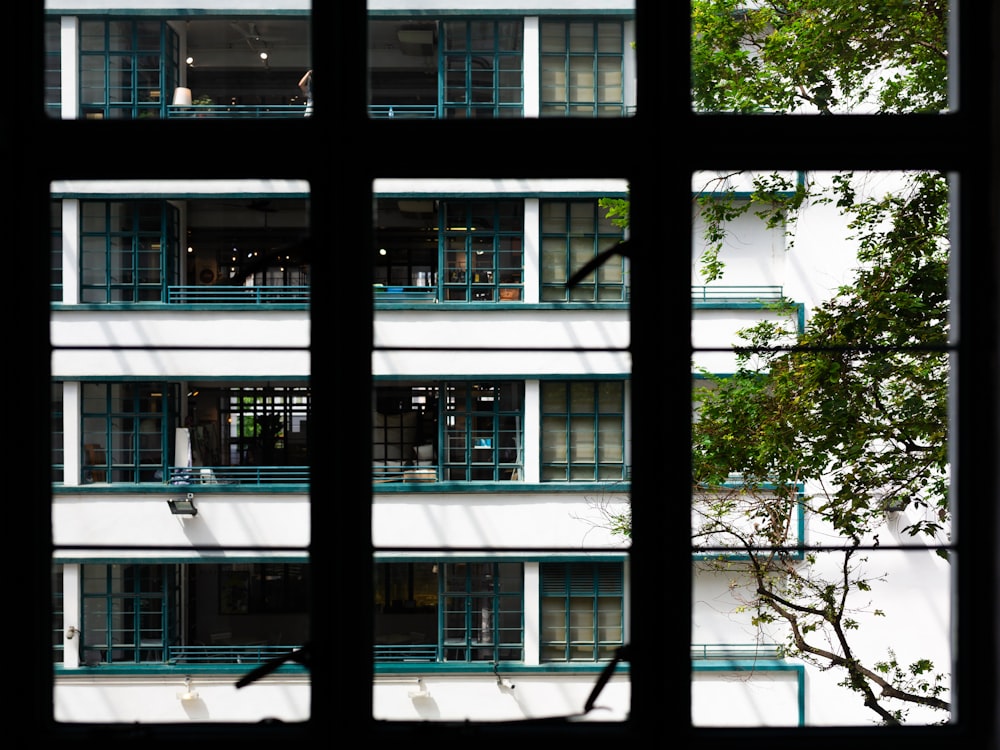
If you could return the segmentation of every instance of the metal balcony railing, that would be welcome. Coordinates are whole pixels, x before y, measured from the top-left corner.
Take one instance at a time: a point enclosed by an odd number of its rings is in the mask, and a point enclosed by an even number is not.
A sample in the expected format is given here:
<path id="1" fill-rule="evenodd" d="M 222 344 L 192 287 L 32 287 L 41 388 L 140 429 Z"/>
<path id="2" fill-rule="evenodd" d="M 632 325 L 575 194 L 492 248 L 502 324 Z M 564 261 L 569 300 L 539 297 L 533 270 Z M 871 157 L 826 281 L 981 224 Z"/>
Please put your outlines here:
<path id="1" fill-rule="evenodd" d="M 237 286 L 215 285 L 197 285 L 193 286 L 168 286 L 168 304 L 307 304 L 310 300 L 310 288 L 306 286 Z"/>
<path id="2" fill-rule="evenodd" d="M 373 119 L 391 119 L 395 118 L 406 119 L 438 119 L 437 106 L 432 104 L 426 105 L 368 105 L 369 116 Z"/>
<path id="3" fill-rule="evenodd" d="M 168 105 L 167 112 L 167 119 L 201 119 L 205 118 L 222 119 L 285 119 L 304 118 L 305 104 L 285 105 L 278 104 L 262 105 L 239 105 L 207 104 L 205 105 Z"/>
<path id="4" fill-rule="evenodd" d="M 195 467 L 171 467 L 169 471 L 168 484 L 178 486 L 201 485 L 235 485 L 298 484 L 309 483 L 309 466 L 197 466 Z"/>
<path id="5" fill-rule="evenodd" d="M 390 304 L 412 302 L 427 302 L 432 303 L 437 302 L 437 288 L 430 286 L 404 286 L 375 284 L 373 288 L 376 302 Z"/>
<path id="6" fill-rule="evenodd" d="M 439 661 L 438 654 L 438 648 L 436 644 L 375 644 L 375 663 L 424 662 L 434 662 Z"/>
<path id="7" fill-rule="evenodd" d="M 299 648 L 301 646 L 289 645 L 246 644 L 248 645 L 197 645 L 169 646 L 167 650 L 167 662 L 173 664 L 216 664 L 261 663 L 286 654 Z"/>
<path id="8" fill-rule="evenodd" d="M 783 298 L 783 288 L 779 286 L 752 286 L 692 285 L 692 302 L 777 302 Z"/>
<path id="9" fill-rule="evenodd" d="M 729 660 L 738 659 L 742 660 L 751 659 L 775 659 L 780 658 L 780 647 L 776 644 L 765 644 L 750 643 L 746 644 L 691 644 L 691 659 L 725 659 Z"/>

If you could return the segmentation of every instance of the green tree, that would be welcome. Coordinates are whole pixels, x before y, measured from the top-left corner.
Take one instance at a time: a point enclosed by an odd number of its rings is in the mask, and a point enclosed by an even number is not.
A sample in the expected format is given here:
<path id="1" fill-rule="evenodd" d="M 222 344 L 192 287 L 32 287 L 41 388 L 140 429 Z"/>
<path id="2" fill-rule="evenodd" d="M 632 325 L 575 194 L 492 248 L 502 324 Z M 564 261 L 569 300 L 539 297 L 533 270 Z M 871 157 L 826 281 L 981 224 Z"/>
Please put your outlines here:
<path id="1" fill-rule="evenodd" d="M 777 174 L 715 175 L 713 188 L 693 197 L 706 229 L 699 269 L 707 283 L 725 277 L 725 241 L 733 221 L 748 214 L 787 233 L 787 247 L 794 247 L 796 219 L 805 207 L 826 204 L 838 208 L 858 250 L 855 277 L 811 312 L 803 330 L 770 319 L 742 332 L 735 373 L 722 378 L 707 371 L 695 392 L 692 437 L 694 548 L 709 550 L 699 565 L 731 576 L 733 598 L 759 629 L 782 628 L 785 653 L 843 673 L 843 682 L 886 724 L 904 723 L 913 705 L 949 712 L 947 677 L 924 657 L 901 662 L 890 644 L 881 658 L 857 655 L 861 612 L 890 616 L 868 600 L 884 573 L 872 573 L 871 552 L 890 507 L 922 510 L 903 533 L 946 540 L 949 527 L 947 433 L 948 333 L 948 184 L 943 174 L 915 171 L 902 176 L 901 187 L 887 194 L 862 194 L 852 173 L 838 173 L 827 185 Z M 946 110 L 947 1 L 881 0 L 876 4 L 835 0 L 692 0 L 692 103 L 697 110 L 753 113 L 936 112 Z M 797 549 L 795 520 L 802 511 L 839 541 L 822 552 Z M 612 219 L 628 224 L 628 201 L 602 201 Z M 628 513 L 608 516 L 610 527 L 627 536 L 632 530 Z M 735 176 L 753 186 L 747 193 L 725 192 Z"/>

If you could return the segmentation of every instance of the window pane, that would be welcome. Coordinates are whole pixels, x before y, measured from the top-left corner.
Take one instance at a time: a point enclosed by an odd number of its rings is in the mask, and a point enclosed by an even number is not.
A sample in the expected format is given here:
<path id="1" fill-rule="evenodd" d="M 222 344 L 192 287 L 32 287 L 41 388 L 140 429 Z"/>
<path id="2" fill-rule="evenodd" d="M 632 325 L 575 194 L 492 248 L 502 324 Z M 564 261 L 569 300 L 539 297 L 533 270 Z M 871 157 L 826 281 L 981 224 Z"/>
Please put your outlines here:
<path id="1" fill-rule="evenodd" d="M 377 719 L 458 721 L 578 713 L 602 671 L 627 641 L 625 554 L 630 450 L 627 419 L 629 404 L 628 312 L 624 285 L 589 281 L 585 305 L 573 297 L 564 280 L 623 239 L 624 231 L 607 219 L 603 198 L 624 199 L 628 188 L 622 181 L 384 179 L 374 182 L 373 268 L 375 273 L 371 416 L 375 609 L 373 710 Z M 622 721 L 630 703 L 627 674 L 617 674 L 607 688 L 601 720 Z M 594 286 L 615 290 L 618 304 L 597 304 Z M 547 237 L 552 238 L 553 275 L 541 267 Z M 419 602 L 420 575 L 426 576 L 427 595 Z M 517 299 L 495 298 L 506 289 L 517 289 Z M 565 545 L 576 553 L 536 551 Z M 623 259 L 610 255 L 606 263 L 622 267 Z M 509 702 L 516 686 L 521 704 Z M 571 252 L 577 239 L 584 251 Z"/>
<path id="2" fill-rule="evenodd" d="M 721 183 L 710 173 L 696 175 L 692 337 L 695 342 L 692 550 L 695 558 L 692 636 L 695 722 L 702 725 L 928 724 L 951 721 L 952 654 L 950 632 L 952 603 L 951 482 L 951 264 L 949 179 L 935 172 L 865 173 L 808 172 L 789 183 L 786 176 L 733 171 Z M 783 210 L 806 192 L 811 199 L 800 213 Z M 731 659 L 734 669 L 720 672 L 705 660 Z M 913 621 L 929 622 L 927 637 L 908 628 Z M 769 695 L 765 714 L 755 710 L 763 694 Z M 732 711 L 713 710 L 723 700 Z"/>
<path id="3" fill-rule="evenodd" d="M 821 1 L 799 3 L 792 9 L 786 3 L 770 1 L 747 3 L 730 0 L 697 0 L 691 3 L 692 22 L 691 49 L 693 110 L 704 112 L 775 113 L 889 113 L 912 112 L 940 113 L 948 110 L 947 96 L 949 25 L 949 2 L 936 2 L 926 11 L 913 12 L 908 3 L 889 3 L 874 18 L 865 6 Z"/>
<path id="4" fill-rule="evenodd" d="M 270 660 L 283 658 L 309 642 L 310 417 L 312 413 L 308 325 L 308 184 L 294 181 L 161 181 L 95 180 L 60 181 L 51 186 L 53 262 L 67 282 L 59 285 L 59 312 L 48 321 L 52 353 L 53 575 L 60 579 L 52 617 L 58 621 L 53 702 L 57 721 L 69 723 L 187 723 L 205 711 L 223 721 L 254 723 L 267 719 L 298 722 L 309 718 L 311 685 L 307 666 L 294 661 L 234 702 L 225 697 L 239 679 Z M 142 676 L 141 683 L 121 684 L 109 676 L 122 667 Z M 149 37 L 132 32 L 106 37 L 124 46 Z M 163 705 L 152 696 L 169 685 L 173 701 Z M 115 521 L 95 510 L 113 505 Z"/>

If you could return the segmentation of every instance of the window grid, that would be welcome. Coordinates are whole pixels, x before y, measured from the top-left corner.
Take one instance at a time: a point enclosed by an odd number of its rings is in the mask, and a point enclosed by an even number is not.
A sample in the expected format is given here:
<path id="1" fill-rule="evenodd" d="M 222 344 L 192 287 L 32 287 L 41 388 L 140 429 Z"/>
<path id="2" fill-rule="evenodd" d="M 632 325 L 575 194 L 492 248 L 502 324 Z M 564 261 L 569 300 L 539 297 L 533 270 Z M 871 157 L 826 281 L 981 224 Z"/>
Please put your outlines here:
<path id="1" fill-rule="evenodd" d="M 442 643 L 445 661 L 519 661 L 523 659 L 523 565 L 519 563 L 460 563 L 444 563 L 440 582 L 441 590 Z"/>
<path id="2" fill-rule="evenodd" d="M 168 102 L 167 92 L 172 92 L 178 78 L 178 60 L 179 42 L 176 32 L 164 21 L 138 21 L 120 19 L 112 21 L 82 21 L 80 25 L 80 94 L 82 110 L 86 119 L 158 119 L 164 116 Z"/>
<path id="3" fill-rule="evenodd" d="M 692 137 L 701 136 L 720 150 L 709 161 L 730 164 L 754 162 L 756 152 L 782 155 L 776 160 L 783 163 L 809 161 L 820 163 L 907 166 L 917 163 L 940 163 L 961 172 L 967 183 L 982 189 L 968 191 L 969 205 L 957 220 L 966 236 L 975 236 L 984 253 L 976 256 L 985 262 L 973 264 L 984 281 L 978 283 L 964 272 L 960 284 L 966 291 L 976 290 L 984 292 L 978 303 L 976 294 L 965 294 L 966 305 L 975 310 L 966 317 L 974 321 L 977 312 L 983 315 L 983 326 L 969 337 L 971 352 L 994 351 L 989 335 L 996 310 L 987 285 L 992 282 L 994 235 L 984 223 L 992 208 L 990 198 L 993 182 L 974 173 L 982 166 L 985 149 L 991 144 L 977 127 L 986 122 L 984 107 L 988 108 L 997 86 L 983 85 L 986 96 L 966 96 L 962 100 L 969 112 L 956 117 L 909 120 L 904 116 L 890 122 L 875 118 L 860 124 L 848 119 L 824 118 L 828 123 L 810 123 L 801 118 L 793 126 L 780 120 L 754 123 L 748 118 L 725 117 L 723 123 L 710 116 L 699 122 L 686 117 L 685 81 L 671 82 L 670 74 L 685 65 L 684 35 L 686 4 L 673 5 L 646 0 L 637 0 L 640 42 L 637 51 L 644 74 L 643 84 L 651 90 L 659 90 L 662 84 L 664 106 L 660 116 L 604 133 L 619 136 L 647 135 L 649 143 L 661 136 L 664 123 L 676 120 L 675 125 Z M 598 738 L 596 746 L 605 746 L 608 738 L 636 739 L 633 728 L 645 731 L 660 729 L 672 719 L 679 719 L 680 734 L 688 739 L 688 745 L 707 749 L 731 747 L 734 740 L 765 738 L 771 747 L 784 748 L 800 747 L 803 742 L 826 747 L 843 744 L 844 740 L 868 746 L 882 746 L 886 736 L 900 736 L 881 728 L 860 727 L 834 733 L 823 730 L 783 732 L 779 730 L 718 732 L 691 731 L 685 724 L 686 698 L 679 698 L 675 707 L 664 708 L 663 675 L 657 671 L 636 669 L 632 677 L 636 695 L 636 710 L 624 732 L 606 731 L 589 723 L 579 723 L 576 728 Z M 959 673 L 959 682 L 966 688 L 967 708 L 956 727 L 919 728 L 905 735 L 909 747 L 939 747 L 942 740 L 981 738 L 984 732 L 995 737 L 995 708 L 996 686 L 990 669 L 984 673 L 969 669 Z M 976 570 L 983 576 L 973 586 L 963 574 L 958 580 L 962 595 L 994 589 L 995 545 L 991 544 L 996 516 L 992 503 L 983 503 L 960 524 L 966 532 L 960 549 L 971 563 L 963 566 L 966 571 Z M 980 660 L 989 665 L 995 655 L 995 609 L 973 596 L 965 596 L 959 608 L 963 614 L 969 613 L 975 599 L 977 608 L 971 615 L 960 619 L 958 638 L 964 643 L 974 643 Z M 988 24 L 975 12 L 963 13 L 958 36 L 970 51 L 996 49 Z M 637 170 L 633 187 L 653 187 L 646 195 L 640 188 L 636 194 L 636 205 L 643 205 L 652 217 L 660 207 L 657 199 L 665 194 L 682 204 L 688 185 L 672 184 L 658 194 L 651 181 L 644 181 Z M 958 441 L 971 459 L 984 459 L 978 466 L 992 465 L 996 444 L 991 431 L 984 430 L 979 448 L 969 436 L 960 436 Z M 995 407 L 992 393 L 978 393 L 974 413 L 959 399 L 961 410 L 967 418 L 962 425 L 992 421 Z M 52 605 L 36 575 L 25 577 L 24 596 L 35 604 L 36 615 L 48 617 Z M 26 185 L 36 199 L 43 194 L 54 169 L 31 163 L 31 169 L 22 169 Z M 686 655 L 664 654 L 657 644 L 658 664 L 673 681 L 687 675 L 690 666 Z M 45 731 L 51 731 L 50 713 L 51 680 L 38 679 L 33 701 L 41 713 Z M 654 360 L 661 351 L 662 329 L 657 324 L 647 337 L 637 337 L 636 350 Z M 669 517 L 663 508 L 641 512 L 643 523 L 652 524 L 659 546 Z M 337 695 L 325 677 L 329 653 L 320 645 L 316 662 L 317 686 L 329 696 Z M 479 730 L 475 727 L 462 726 L 461 733 L 482 736 L 521 737 L 520 727 L 491 727 Z M 677 373 L 646 373 L 639 367 L 637 374 L 640 390 L 645 390 L 644 379 L 656 377 L 658 389 L 666 378 L 674 386 L 681 386 L 683 378 Z M 641 626 L 632 654 L 640 656 L 653 652 L 653 638 L 648 638 L 649 630 Z M 238 728 L 226 727 L 215 733 L 210 729 L 206 732 L 216 739 L 256 735 L 268 728 L 256 727 L 243 734 Z M 658 321 L 661 301 L 650 296 L 638 304 L 638 312 Z M 347 13 L 343 40 L 349 41 L 354 28 L 362 25 L 361 9 Z M 634 559 L 654 566 L 654 551 L 640 542 L 632 552 Z M 29 16 L 33 24 L 26 27 L 27 32 L 40 27 L 41 12 L 24 3 L 27 11 L 12 7 L 12 12 Z M 334 569 L 337 562 L 347 562 L 358 550 L 353 547 L 342 554 L 319 555 Z M 376 159 L 362 170 L 387 168 L 399 153 L 390 148 L 382 156 L 386 162 Z M 425 727 L 430 737 L 453 741 L 456 734 L 454 727 L 442 727 L 439 732 Z M 348 658 L 329 661 L 341 673 L 346 665 L 364 671 L 364 662 Z M 31 524 L 44 538 L 50 530 L 50 520 L 44 512 Z M 553 735 L 570 737 L 584 745 L 583 734 L 568 726 L 555 729 Z M 990 356 L 979 360 L 985 366 L 974 375 L 981 382 L 984 377 L 995 379 Z M 911 150 L 895 136 L 904 131 L 922 145 L 919 152 Z M 347 175 L 344 180 L 352 189 L 364 186 L 366 173 Z M 35 204 L 30 210 L 35 226 L 44 226 L 46 212 Z M 952 58 L 957 63 L 964 58 L 963 73 L 978 61 L 972 54 L 960 56 L 953 50 Z M 976 390 L 971 379 L 962 376 L 959 394 L 971 393 Z M 988 478 L 977 485 L 981 497 L 992 493 L 993 483 Z M 683 547 L 683 535 L 667 533 L 668 546 Z M 28 86 L 28 99 L 41 112 L 41 96 Z M 684 212 L 666 210 L 667 216 L 682 226 L 685 221 Z M 955 85 L 966 94 L 973 93 L 965 82 L 969 77 L 956 76 Z M 655 466 L 655 455 L 651 448 L 642 455 L 643 465 Z M 646 258 L 644 269 L 662 270 L 665 263 Z M 40 352 L 33 360 L 43 372 L 49 352 Z M 682 422 L 686 403 L 667 411 Z M 680 155 L 678 172 L 691 166 L 691 158 Z M 29 116 L 16 125 L 21 132 L 35 124 Z M 640 218 L 633 229 L 641 237 L 648 231 Z M 45 545 L 39 545 L 35 558 L 44 560 L 49 552 Z M 740 127 L 740 139 L 726 139 L 738 123 Z M 368 724 L 370 735 L 383 738 L 382 726 L 374 729 Z M 329 732 L 330 723 L 324 721 L 315 723 L 319 731 Z M 959 147 L 973 155 L 978 165 L 958 153 Z M 971 3 L 957 2 L 955 8 L 976 10 Z M 208 154 L 217 144 L 212 138 L 203 146 Z M 80 164 L 87 164 L 87 155 L 76 154 L 73 158 Z M 668 559 L 676 563 L 684 561 L 684 555 L 679 552 Z M 29 345 L 38 341 L 25 336 L 25 350 L 32 351 Z M 351 704 L 360 706 L 363 723 L 365 698 Z M 326 9 L 321 6 L 315 10 L 319 19 L 323 20 Z M 541 171 L 558 172 L 558 165 L 554 163 Z M 41 331 L 28 325 L 25 331 L 37 336 Z M 359 510 L 354 520 L 364 521 L 366 513 Z M 77 135 L 70 126 L 58 134 Z M 54 733 L 59 737 L 75 735 L 57 729 Z M 95 736 L 113 736 L 92 727 Z M 49 641 L 44 629 L 37 629 L 43 641 Z M 886 142 L 901 146 L 898 150 L 885 148 Z M 649 417 L 649 425 L 656 427 L 657 415 Z M 365 629 L 360 625 L 355 633 L 364 638 Z M 758 143 L 757 149 L 747 149 L 746 142 Z M 41 78 L 32 70 L 28 76 L 33 80 Z M 47 578 L 47 566 L 37 566 Z M 37 269 L 39 278 L 45 278 L 44 269 Z M 638 298 L 643 299 L 647 289 L 644 285 Z M 671 291 L 678 293 L 684 291 L 676 284 Z M 653 573 L 649 572 L 642 580 L 651 580 Z M 564 139 L 567 133 L 561 130 L 557 136 Z M 326 20 L 337 18 L 331 11 Z M 48 389 L 47 380 L 38 387 Z M 294 736 L 295 728 L 289 727 L 287 731 Z M 973 479 L 963 467 L 960 472 Z M 651 386 L 648 391 L 651 398 L 654 390 Z M 644 479 L 638 483 L 645 490 Z M 35 652 L 26 650 L 33 659 Z M 577 133 L 590 133 L 586 128 Z M 360 83 L 352 86 L 360 91 Z M 704 166 L 704 159 L 695 166 Z"/>
<path id="4" fill-rule="evenodd" d="M 178 384 L 151 382 L 108 383 L 86 382 L 82 384 L 81 479 L 84 483 L 105 482 L 161 482 L 167 469 L 169 455 L 163 430 L 165 424 L 175 424 L 179 390 Z"/>
<path id="5" fill-rule="evenodd" d="M 444 21 L 442 63 L 445 69 L 443 107 L 446 118 L 517 118 L 522 116 L 523 84 L 523 24 L 519 21 L 476 20 L 472 21 Z"/>
<path id="6" fill-rule="evenodd" d="M 446 384 L 444 390 L 444 428 L 445 450 L 442 462 L 443 479 L 453 481 L 494 481 L 518 479 L 523 402 L 523 382 L 474 383 L 458 382 Z"/>
<path id="7" fill-rule="evenodd" d="M 613 658 L 615 651 L 624 644 L 623 568 L 621 563 L 575 563 L 542 563 L 540 567 L 541 591 L 541 661 L 548 662 L 602 661 Z"/>
<path id="8" fill-rule="evenodd" d="M 573 381 L 567 382 L 541 381 L 542 423 L 542 481 L 611 481 L 626 479 L 625 452 L 625 412 L 624 383 L 619 381 Z"/>
<path id="9" fill-rule="evenodd" d="M 573 287 L 567 290 L 566 283 L 573 273 L 603 251 L 622 241 L 624 233 L 609 220 L 596 201 L 564 201 L 543 200 L 540 205 L 541 213 L 541 301 L 596 302 L 622 302 L 628 299 L 628 277 L 625 259 L 621 256 L 612 256 L 595 271 L 582 279 Z"/>
<path id="10" fill-rule="evenodd" d="M 598 21 L 545 21 L 540 22 L 541 40 L 541 91 L 540 114 L 544 117 L 621 117 L 624 113 L 624 25 L 620 22 Z"/>
<path id="11" fill-rule="evenodd" d="M 170 566 L 147 564 L 86 564 L 81 569 L 83 630 L 80 639 L 80 645 L 86 659 L 89 650 L 103 663 L 131 663 L 163 661 L 165 644 L 169 641 L 165 606 L 170 578 Z"/>
<path id="12" fill-rule="evenodd" d="M 164 201 L 81 201 L 81 301 L 85 303 L 162 302 L 166 296 L 166 287 L 176 272 L 176 254 L 178 218 L 177 210 Z"/>
<path id="13" fill-rule="evenodd" d="M 445 259 L 446 277 L 443 293 L 445 301 L 504 301 L 520 298 L 523 266 L 524 222 L 523 200 L 505 201 L 448 201 L 444 204 L 442 239 Z"/>

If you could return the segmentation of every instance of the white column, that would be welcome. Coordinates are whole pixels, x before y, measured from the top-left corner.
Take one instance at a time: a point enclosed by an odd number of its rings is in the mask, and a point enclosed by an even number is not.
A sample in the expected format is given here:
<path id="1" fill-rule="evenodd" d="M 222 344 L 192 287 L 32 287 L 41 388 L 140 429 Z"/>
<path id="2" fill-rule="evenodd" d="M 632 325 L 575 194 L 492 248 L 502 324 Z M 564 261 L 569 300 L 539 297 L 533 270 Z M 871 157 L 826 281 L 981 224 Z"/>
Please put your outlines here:
<path id="1" fill-rule="evenodd" d="M 61 112 L 62 119 L 77 119 L 79 115 L 79 57 L 78 36 L 79 18 L 72 16 L 61 16 L 60 21 Z"/>
<path id="2" fill-rule="evenodd" d="M 77 381 L 67 381 L 62 383 L 63 395 L 63 480 L 64 486 L 79 486 L 81 478 L 81 437 L 80 433 L 81 391 L 81 384 Z"/>
<path id="3" fill-rule="evenodd" d="M 524 613 L 524 630 L 523 634 L 524 650 L 524 665 L 538 665 L 540 661 L 540 599 L 539 594 L 540 578 L 539 574 L 540 564 L 536 562 L 525 562 L 523 571 L 524 577 L 523 603 Z"/>
<path id="4" fill-rule="evenodd" d="M 540 275 L 540 213 L 539 200 L 535 198 L 524 198 L 524 238 L 523 261 L 523 300 L 525 304 L 538 303 L 539 299 Z"/>
<path id="5" fill-rule="evenodd" d="M 540 58 L 539 21 L 538 17 L 525 17 L 523 28 L 523 118 L 538 118 L 540 109 Z"/>
<path id="6" fill-rule="evenodd" d="M 524 391 L 524 420 L 522 453 L 523 467 L 523 481 L 527 483 L 536 483 L 540 481 L 540 390 L 540 384 L 538 380 L 526 380 Z"/>
<path id="7" fill-rule="evenodd" d="M 82 611 L 80 593 L 80 580 L 81 568 L 80 564 L 63 564 L 63 637 L 64 657 L 63 666 L 67 668 L 78 668 L 80 664 L 80 644 L 82 640 Z"/>
<path id="8" fill-rule="evenodd" d="M 66 304 L 79 304 L 80 272 L 80 200 L 64 198 L 62 204 L 62 302 Z"/>

